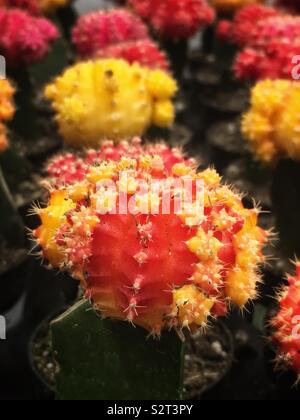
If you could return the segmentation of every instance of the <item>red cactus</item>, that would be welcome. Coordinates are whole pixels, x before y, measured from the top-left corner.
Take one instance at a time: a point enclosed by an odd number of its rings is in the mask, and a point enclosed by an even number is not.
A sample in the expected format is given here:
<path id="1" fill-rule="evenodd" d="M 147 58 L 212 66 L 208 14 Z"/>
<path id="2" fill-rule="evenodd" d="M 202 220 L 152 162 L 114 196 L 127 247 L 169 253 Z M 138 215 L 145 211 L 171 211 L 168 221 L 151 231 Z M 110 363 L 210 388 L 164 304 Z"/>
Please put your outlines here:
<path id="1" fill-rule="evenodd" d="M 107 141 L 103 143 L 99 150 L 89 150 L 86 154 L 81 157 L 71 153 L 58 156 L 50 161 L 47 167 L 47 172 L 51 182 L 56 187 L 73 184 L 84 179 L 91 165 L 98 165 L 103 161 L 111 160 L 112 161 L 118 161 L 124 156 L 135 159 L 140 158 L 143 154 L 154 155 L 159 155 L 163 160 L 166 169 L 169 173 L 172 167 L 178 163 L 185 163 L 191 165 L 195 163 L 193 159 L 185 160 L 183 155 L 180 149 L 176 148 L 171 149 L 164 144 L 149 144 L 142 146 L 140 138 L 136 138 L 131 141 L 130 145 L 125 141 L 115 146 L 112 141 Z"/>
<path id="2" fill-rule="evenodd" d="M 273 42 L 265 48 L 258 49 L 250 48 L 245 48 L 237 57 L 234 68 L 235 74 L 238 79 L 247 80 L 279 79 L 293 79 L 293 69 L 295 65 L 292 59 L 296 56 L 300 56 L 300 45 L 293 45 L 275 42 Z"/>
<path id="3" fill-rule="evenodd" d="M 233 22 L 223 21 L 220 23 L 217 33 L 219 37 L 222 41 L 233 43 L 244 48 L 237 57 L 234 68 L 237 78 L 257 80 L 269 78 L 272 79 L 280 78 L 287 79 L 292 79 L 292 72 L 294 65 L 293 58 L 299 55 L 300 51 L 300 17 L 286 14 L 281 10 L 269 7 L 258 5 L 253 5 L 244 8 L 237 13 Z"/>
<path id="4" fill-rule="evenodd" d="M 129 0 L 129 3 L 140 16 L 151 24 L 154 29 L 163 37 L 173 39 L 185 39 L 194 35 L 197 31 L 206 26 L 211 24 L 214 20 L 215 16 L 214 10 L 209 6 L 206 0 L 166 0 L 162 2 L 161 0 Z"/>
<path id="5" fill-rule="evenodd" d="M 216 34 L 218 39 L 223 42 L 230 43 L 232 42 L 232 22 L 228 20 L 220 20 L 217 26 L 216 30 Z"/>
<path id="6" fill-rule="evenodd" d="M 34 234 L 45 258 L 55 267 L 68 270 L 72 276 L 80 280 L 86 296 L 103 315 L 135 323 L 158 335 L 162 329 L 172 327 L 176 328 L 205 326 L 209 316 L 225 315 L 231 303 L 242 307 L 256 295 L 256 285 L 259 280 L 257 264 L 263 261 L 262 248 L 267 234 L 257 226 L 257 209 L 249 210 L 245 209 L 239 196 L 220 183 L 220 177 L 213 169 L 197 173 L 195 162 L 188 160 L 176 149 L 171 150 L 166 145 L 144 146 L 136 138 L 133 143 L 123 143 L 117 147 L 108 142 L 99 152 L 91 151 L 77 163 L 69 154 L 66 160 L 60 159 L 49 165 L 53 176 L 48 208 L 37 210 L 42 222 Z M 181 214 L 176 211 L 176 200 L 186 196 L 178 186 L 183 181 L 191 181 L 191 195 L 195 201 L 187 206 Z M 165 188 L 147 193 L 144 188 L 159 180 L 164 183 Z M 196 195 L 198 180 L 203 187 L 203 200 Z M 177 185 L 172 193 L 167 192 L 171 182 Z M 163 197 L 168 198 L 169 212 L 163 205 Z M 106 182 L 113 185 L 113 189 L 105 190 Z M 59 186 L 64 179 L 68 185 Z M 67 173 L 69 167 L 72 173 L 70 178 Z M 111 200 L 115 200 L 116 212 Z"/>
<path id="7" fill-rule="evenodd" d="M 236 14 L 233 22 L 227 21 L 220 21 L 218 32 L 224 40 L 231 42 L 240 46 L 249 46 L 257 43 L 257 39 L 262 40 L 264 36 L 258 31 L 258 25 L 264 26 L 264 22 L 268 26 L 268 18 L 277 17 L 281 14 L 277 9 L 257 4 L 253 4 L 245 7 Z M 275 35 L 267 33 L 268 37 Z"/>
<path id="8" fill-rule="evenodd" d="M 275 330 L 273 338 L 278 348 L 278 363 L 286 365 L 289 368 L 295 370 L 300 380 L 300 263 L 297 263 L 296 268 L 296 273 L 295 277 L 289 277 L 288 281 L 289 286 L 285 288 L 279 297 L 280 310 L 276 317 L 273 319 L 271 323 Z"/>
<path id="9" fill-rule="evenodd" d="M 40 8 L 38 4 L 37 0 L 0 0 L 0 7 L 7 8 L 15 8 L 22 9 L 26 10 L 32 14 L 39 14 L 40 12 Z"/>
<path id="10" fill-rule="evenodd" d="M 0 52 L 6 59 L 8 65 L 12 67 L 31 64 L 43 58 L 48 52 L 50 47 L 50 43 L 54 41 L 58 36 L 58 32 L 54 25 L 47 19 L 34 17 L 23 11 L 14 9 L 12 10 L 6 10 L 2 9 L 0 12 L 0 25 L 1 29 L 0 38 Z"/>
<path id="11" fill-rule="evenodd" d="M 131 64 L 136 62 L 146 67 L 153 68 L 159 68 L 165 70 L 169 70 L 169 63 L 167 58 L 165 54 L 159 48 L 157 44 L 149 40 L 145 39 L 145 40 L 122 43 L 110 46 L 102 49 L 97 52 L 96 56 L 99 58 L 119 58 L 124 59 Z"/>
<path id="12" fill-rule="evenodd" d="M 127 11 L 119 9 L 106 12 L 103 11 L 90 13 L 79 18 L 77 23 L 73 30 L 72 39 L 79 55 L 83 58 L 89 58 L 94 56 L 103 49 L 119 43 L 148 39 L 148 31 L 145 25 L 138 17 Z"/>

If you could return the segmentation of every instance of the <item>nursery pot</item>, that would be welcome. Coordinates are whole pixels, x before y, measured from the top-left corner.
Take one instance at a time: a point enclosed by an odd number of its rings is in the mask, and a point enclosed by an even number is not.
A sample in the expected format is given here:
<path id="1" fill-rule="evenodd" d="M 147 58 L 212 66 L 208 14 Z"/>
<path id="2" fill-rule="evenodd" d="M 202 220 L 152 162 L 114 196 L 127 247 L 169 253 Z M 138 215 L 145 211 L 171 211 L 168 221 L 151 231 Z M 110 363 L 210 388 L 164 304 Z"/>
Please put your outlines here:
<path id="1" fill-rule="evenodd" d="M 52 323 L 52 335 L 50 331 L 49 318 L 35 330 L 29 345 L 30 361 L 34 372 L 39 381 L 39 393 L 42 399 L 53 399 L 55 395 L 60 399 L 82 400 L 87 399 L 95 400 L 124 399 L 181 399 L 181 393 L 183 358 L 183 351 L 185 351 L 184 364 L 184 399 L 200 399 L 202 394 L 213 387 L 226 375 L 232 364 L 233 346 L 231 334 L 223 323 L 219 322 L 203 336 L 199 331 L 188 338 L 184 345 L 175 334 L 164 333 L 160 342 L 147 337 L 148 333 L 139 327 L 135 328 L 125 322 L 102 320 L 91 308 L 88 302 L 80 302 Z M 57 386 L 55 387 L 55 375 L 57 380 Z"/>

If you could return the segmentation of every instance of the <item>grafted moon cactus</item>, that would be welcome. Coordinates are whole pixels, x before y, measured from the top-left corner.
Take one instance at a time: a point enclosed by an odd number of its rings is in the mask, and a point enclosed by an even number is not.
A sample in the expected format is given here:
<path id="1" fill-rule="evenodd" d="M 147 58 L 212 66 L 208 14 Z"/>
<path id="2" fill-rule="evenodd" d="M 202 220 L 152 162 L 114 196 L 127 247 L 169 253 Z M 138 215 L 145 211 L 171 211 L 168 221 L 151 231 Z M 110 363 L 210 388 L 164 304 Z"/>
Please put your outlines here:
<path id="1" fill-rule="evenodd" d="M 8 147 L 7 132 L 6 126 L 2 122 L 8 121 L 13 118 L 15 112 L 15 108 L 13 102 L 13 96 L 15 92 L 14 88 L 9 81 L 5 80 L 0 80 L 0 152 L 4 151 Z"/>
<path id="2" fill-rule="evenodd" d="M 298 70 L 298 66 L 295 65 L 294 57 L 300 56 L 300 43 L 272 42 L 262 49 L 246 48 L 240 53 L 237 56 L 234 67 L 235 76 L 239 79 L 256 81 L 270 79 L 274 80 L 279 79 L 295 80 L 295 78 L 299 78 Z"/>
<path id="3" fill-rule="evenodd" d="M 298 375 L 299 380 L 300 378 L 300 263 L 296 263 L 296 276 L 290 276 L 288 279 L 289 286 L 283 288 L 278 297 L 279 305 L 280 309 L 276 317 L 271 321 L 271 324 L 274 329 L 273 339 L 278 349 L 278 356 L 277 360 L 278 364 L 283 365 L 288 368 L 294 370 Z"/>
<path id="4" fill-rule="evenodd" d="M 80 63 L 66 70 L 64 74 L 47 87 L 45 91 L 46 97 L 52 101 L 60 131 L 67 143 L 77 147 L 92 146 L 96 147 L 101 140 L 109 138 L 116 140 L 141 134 L 152 125 L 164 128 L 170 127 L 174 119 L 174 109 L 171 99 L 177 91 L 177 85 L 175 80 L 163 70 L 151 70 L 136 64 L 131 65 L 123 60 L 113 59 L 101 60 Z"/>
<path id="5" fill-rule="evenodd" d="M 42 59 L 49 51 L 51 44 L 58 38 L 58 32 L 55 26 L 47 18 L 32 16 L 25 11 L 16 9 L 8 10 L 0 9 L 0 27 L 2 28 L 0 34 L 0 53 L 5 57 L 8 66 L 15 67 L 32 64 Z"/>
<path id="6" fill-rule="evenodd" d="M 155 31 L 161 36 L 165 38 L 177 40 L 180 39 L 186 39 L 194 35 L 200 29 L 213 23 L 215 16 L 214 11 L 205 0 L 129 0 L 128 3 L 142 18 L 149 22 Z"/>
<path id="7" fill-rule="evenodd" d="M 234 67 L 235 74 L 238 79 L 258 80 L 267 79 L 294 79 L 299 77 L 298 74 L 294 75 L 294 69 L 297 73 L 297 67 L 294 60 L 299 55 L 300 47 L 300 21 L 299 16 L 289 14 L 279 9 L 256 4 L 244 8 L 237 13 L 233 21 L 220 21 L 217 32 L 220 39 L 226 42 L 232 43 L 242 47 L 242 51 L 237 56 Z"/>
<path id="8" fill-rule="evenodd" d="M 80 280 L 86 296 L 103 316 L 126 321 L 142 326 L 154 335 L 160 335 L 162 330 L 173 327 L 180 331 L 185 327 L 190 329 L 206 326 L 210 317 L 225 315 L 232 303 L 242 308 L 256 296 L 256 287 L 260 279 L 257 265 L 264 261 L 262 249 L 268 234 L 257 226 L 258 209 L 245 209 L 239 196 L 228 187 L 222 185 L 219 175 L 212 169 L 197 173 L 195 162 L 184 157 L 178 149 L 170 149 L 164 145 L 142 147 L 139 140 L 135 139 L 132 144 L 124 142 L 118 146 L 108 143 L 99 151 L 91 151 L 77 163 L 73 156 L 61 157 L 51 163 L 49 170 L 52 176 L 49 204 L 45 209 L 37 209 L 42 225 L 33 233 L 42 250 L 42 255 L 54 267 L 66 270 L 74 277 Z M 189 183 L 190 190 L 182 189 L 184 183 Z M 65 162 L 73 173 L 69 178 Z M 178 200 L 185 205 L 178 207 Z"/>
<path id="9" fill-rule="evenodd" d="M 149 39 L 149 35 L 147 27 L 139 17 L 129 11 L 121 9 L 117 9 L 107 12 L 103 11 L 93 12 L 80 17 L 72 32 L 72 40 L 76 48 L 77 53 L 80 58 L 86 59 L 94 57 L 98 52 L 117 44 Z"/>
<path id="10" fill-rule="evenodd" d="M 252 91 L 251 98 L 251 109 L 244 115 L 242 123 L 242 129 L 245 139 L 248 140 L 255 155 L 261 160 L 266 163 L 273 163 L 282 157 L 288 157 L 294 160 L 300 160 L 300 124 L 299 120 L 300 116 L 300 87 L 298 82 L 293 82 L 286 80 L 266 80 L 256 84 Z"/>

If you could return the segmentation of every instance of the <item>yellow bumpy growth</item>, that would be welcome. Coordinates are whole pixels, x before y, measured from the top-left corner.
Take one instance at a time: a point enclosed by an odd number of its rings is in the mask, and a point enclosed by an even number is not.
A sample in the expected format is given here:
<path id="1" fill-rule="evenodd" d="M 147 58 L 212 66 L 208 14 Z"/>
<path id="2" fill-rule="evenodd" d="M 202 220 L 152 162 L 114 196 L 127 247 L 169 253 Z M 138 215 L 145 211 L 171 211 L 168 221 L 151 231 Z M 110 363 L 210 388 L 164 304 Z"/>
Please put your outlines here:
<path id="1" fill-rule="evenodd" d="M 288 157 L 294 160 L 300 160 L 300 87 L 299 83 L 286 80 L 277 80 L 273 81 L 267 80 L 258 83 L 252 90 L 251 109 L 244 115 L 242 123 L 242 130 L 245 137 L 251 144 L 251 147 L 258 158 L 267 163 L 275 162 L 281 157 Z"/>
<path id="2" fill-rule="evenodd" d="M 52 101 L 53 107 L 57 114 L 56 118 L 60 129 L 60 133 L 69 144 L 76 147 L 97 146 L 102 139 L 111 138 L 117 140 L 141 134 L 152 124 L 164 128 L 171 126 L 174 119 L 174 109 L 171 99 L 177 91 L 177 85 L 174 79 L 163 71 L 144 68 L 137 64 L 131 65 L 122 60 L 109 59 L 80 63 L 66 70 L 64 74 L 46 87 L 45 96 Z"/>

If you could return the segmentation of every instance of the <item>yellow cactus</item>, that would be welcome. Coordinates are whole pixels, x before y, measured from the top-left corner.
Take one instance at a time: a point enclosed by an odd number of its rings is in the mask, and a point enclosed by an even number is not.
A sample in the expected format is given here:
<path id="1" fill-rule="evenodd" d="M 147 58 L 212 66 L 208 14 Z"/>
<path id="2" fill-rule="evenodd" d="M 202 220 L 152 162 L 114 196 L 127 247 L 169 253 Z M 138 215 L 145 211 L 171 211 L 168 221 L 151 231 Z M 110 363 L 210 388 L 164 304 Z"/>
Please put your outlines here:
<path id="1" fill-rule="evenodd" d="M 15 91 L 13 87 L 8 80 L 0 80 L 0 152 L 5 150 L 8 147 L 7 132 L 6 126 L 1 122 L 7 121 L 13 118 L 15 112 L 15 108 L 13 102 L 13 96 Z"/>
<path id="2" fill-rule="evenodd" d="M 281 157 L 288 157 L 294 160 L 300 160 L 300 88 L 299 83 L 286 80 L 266 80 L 258 83 L 252 90 L 251 109 L 244 115 L 242 123 L 242 129 L 244 136 L 250 143 L 253 151 L 259 159 L 267 163 L 275 162 Z"/>
<path id="3" fill-rule="evenodd" d="M 70 1 L 71 0 L 39 0 L 39 5 L 41 9 L 44 13 L 51 13 L 55 11 L 55 10 L 59 8 L 67 5 Z"/>
<path id="4" fill-rule="evenodd" d="M 257 3 L 263 3 L 263 0 L 211 0 L 213 6 L 216 8 L 218 12 L 223 13 L 233 13 L 239 9 L 246 6 Z"/>
<path id="5" fill-rule="evenodd" d="M 142 134 L 147 128 L 153 124 L 164 128 L 172 125 L 174 118 L 174 109 L 171 99 L 176 93 L 177 85 L 174 79 L 163 71 L 144 68 L 137 64 L 131 65 L 122 60 L 100 60 L 80 63 L 66 70 L 64 74 L 46 87 L 45 96 L 52 101 L 60 131 L 66 142 L 76 147 L 97 146 L 100 141 L 109 137 L 118 141 L 123 138 Z"/>

